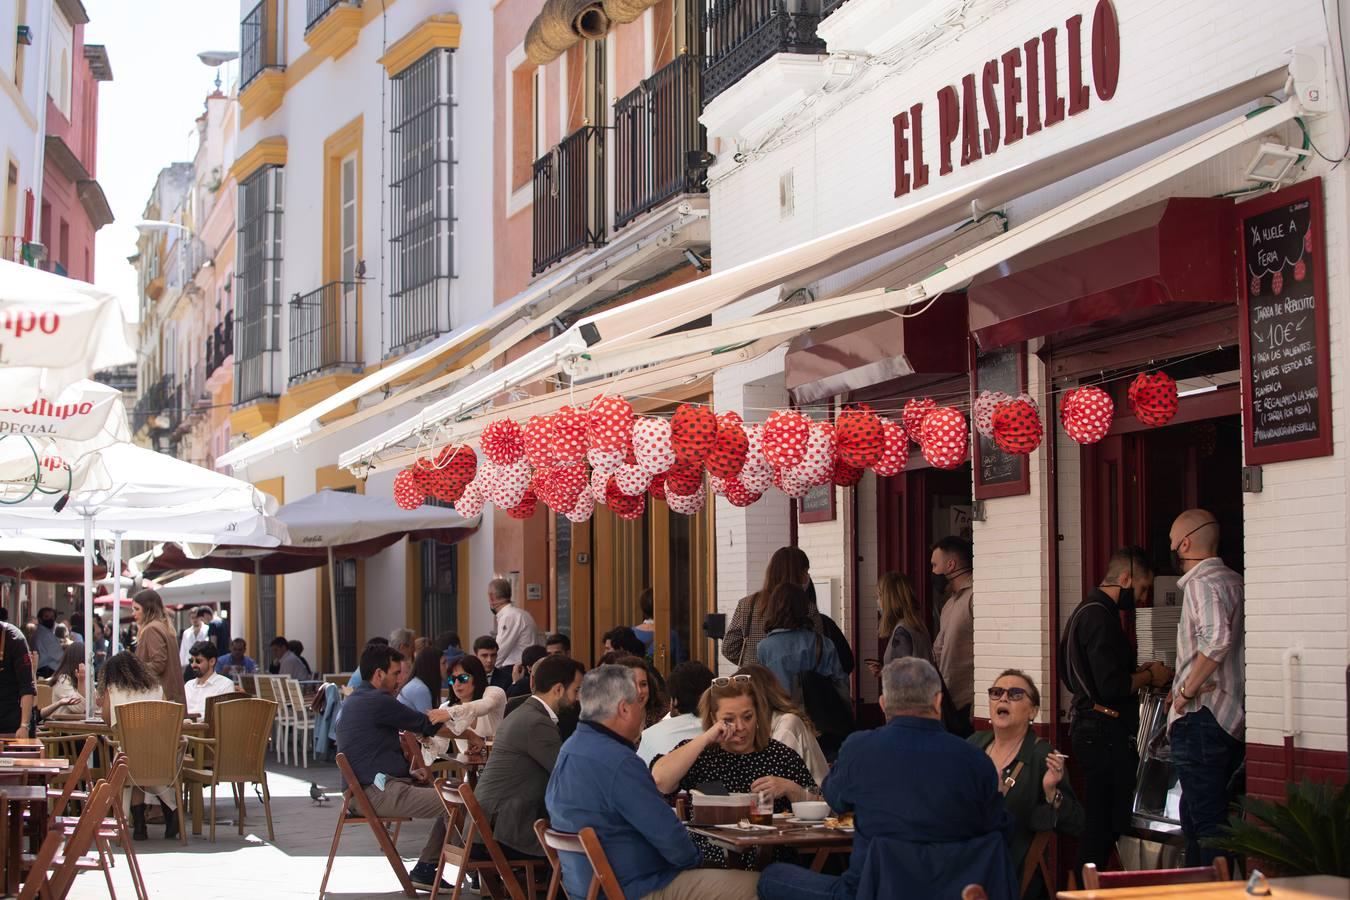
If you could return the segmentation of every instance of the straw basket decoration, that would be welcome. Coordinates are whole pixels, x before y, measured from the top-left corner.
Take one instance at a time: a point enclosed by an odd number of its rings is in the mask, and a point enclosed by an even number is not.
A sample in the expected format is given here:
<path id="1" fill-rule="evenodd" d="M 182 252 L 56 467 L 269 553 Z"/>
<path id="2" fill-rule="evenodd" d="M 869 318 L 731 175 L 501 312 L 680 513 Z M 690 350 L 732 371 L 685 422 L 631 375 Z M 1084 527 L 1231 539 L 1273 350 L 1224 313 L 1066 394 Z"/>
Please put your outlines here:
<path id="1" fill-rule="evenodd" d="M 605 13 L 614 24 L 625 24 L 635 21 L 647 9 L 653 6 L 659 0 L 604 0 L 603 5 Z"/>

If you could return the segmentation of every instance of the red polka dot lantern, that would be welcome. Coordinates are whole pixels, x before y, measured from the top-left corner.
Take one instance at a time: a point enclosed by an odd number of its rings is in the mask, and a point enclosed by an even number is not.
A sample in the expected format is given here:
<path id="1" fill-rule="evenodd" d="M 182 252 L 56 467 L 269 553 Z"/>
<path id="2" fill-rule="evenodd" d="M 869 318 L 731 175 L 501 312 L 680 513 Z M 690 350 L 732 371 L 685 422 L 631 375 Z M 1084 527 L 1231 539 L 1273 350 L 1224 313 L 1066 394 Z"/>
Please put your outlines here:
<path id="1" fill-rule="evenodd" d="M 649 473 L 653 475 L 665 472 L 677 462 L 672 443 L 672 427 L 670 421 L 664 418 L 642 417 L 635 422 L 633 433 L 633 448 L 636 464 Z"/>
<path id="2" fill-rule="evenodd" d="M 520 426 L 513 420 L 503 419 L 489 423 L 482 431 L 479 443 L 484 455 L 499 466 L 504 466 L 514 463 L 524 455 L 525 449 L 524 439 Z"/>
<path id="3" fill-rule="evenodd" d="M 620 397 L 599 397 L 592 402 L 587 413 L 587 433 L 590 446 L 598 450 L 624 453 L 631 443 L 634 421 L 634 413 L 628 401 Z"/>
<path id="4" fill-rule="evenodd" d="M 537 497 L 533 491 L 527 490 L 522 498 L 521 502 L 507 510 L 507 515 L 514 519 L 523 520 L 533 517 L 537 506 Z"/>
<path id="5" fill-rule="evenodd" d="M 480 481 L 476 479 L 466 485 L 459 500 L 454 502 L 454 510 L 466 518 L 472 518 L 480 515 L 484 507 L 485 499 Z"/>
<path id="6" fill-rule="evenodd" d="M 734 478 L 728 480 L 724 486 L 724 495 L 731 505 L 740 508 L 748 507 L 759 500 L 762 495 L 762 491 L 751 491 L 740 479 Z"/>
<path id="7" fill-rule="evenodd" d="M 551 426 L 549 431 L 548 444 L 549 455 L 555 465 L 571 465 L 582 462 L 589 448 L 588 419 L 586 413 L 566 405 L 550 417 Z"/>
<path id="8" fill-rule="evenodd" d="M 1022 399 L 1012 399 L 1000 404 L 993 415 L 992 434 L 995 444 L 1006 453 L 1024 455 L 1033 452 L 1041 443 L 1043 432 L 1038 410 L 1030 403 Z"/>
<path id="9" fill-rule="evenodd" d="M 902 414 L 902 420 L 904 428 L 909 437 L 917 443 L 922 444 L 922 435 L 921 426 L 926 416 L 937 408 L 936 403 L 930 398 L 912 398 L 906 402 Z"/>
<path id="10" fill-rule="evenodd" d="M 703 480 L 703 471 L 696 467 L 677 464 L 665 474 L 665 488 L 668 493 L 673 493 L 689 495 L 694 493 Z"/>
<path id="11" fill-rule="evenodd" d="M 845 409 L 840 412 L 835 423 L 836 452 L 840 461 L 852 468 L 862 469 L 873 465 L 880 457 L 884 448 L 884 437 L 882 421 L 866 406 L 855 409 Z"/>
<path id="12" fill-rule="evenodd" d="M 1155 427 L 1167 424 L 1176 414 L 1179 402 L 1176 381 L 1164 372 L 1140 373 L 1131 384 L 1128 390 L 1128 402 L 1133 413 L 1141 423 Z"/>
<path id="13" fill-rule="evenodd" d="M 788 469 L 800 463 L 805 455 L 812 423 L 806 416 L 793 410 L 780 410 L 772 413 L 764 424 L 761 433 L 762 450 L 768 463 L 776 469 Z"/>
<path id="14" fill-rule="evenodd" d="M 645 493 L 632 497 L 622 494 L 618 489 L 613 480 L 611 480 L 605 496 L 606 503 L 615 514 L 624 520 L 632 520 L 640 518 L 645 508 Z M 669 493 L 666 499 L 669 503 Z"/>
<path id="15" fill-rule="evenodd" d="M 717 418 L 710 408 L 693 404 L 682 404 L 676 410 L 671 420 L 672 444 L 678 464 L 698 466 L 703 464 L 717 437 L 718 431 Z"/>
<path id="16" fill-rule="evenodd" d="M 831 478 L 832 483 L 837 486 L 848 487 L 856 485 L 861 479 L 864 473 L 862 468 L 851 466 L 839 458 L 834 465 Z"/>
<path id="17" fill-rule="evenodd" d="M 684 495 L 667 492 L 666 501 L 672 511 L 687 516 L 695 515 L 703 509 L 706 501 L 706 489 L 701 483 L 698 488 L 693 494 Z"/>
<path id="18" fill-rule="evenodd" d="M 920 429 L 920 445 L 925 459 L 936 468 L 947 470 L 958 468 L 968 458 L 969 432 L 965 418 L 958 410 L 942 407 L 933 409 L 923 419 Z"/>
<path id="19" fill-rule="evenodd" d="M 532 416 L 521 429 L 525 455 L 533 468 L 540 469 L 550 467 L 555 463 L 549 447 L 553 424 L 551 416 Z"/>
<path id="20" fill-rule="evenodd" d="M 424 501 L 423 491 L 417 486 L 415 474 L 411 469 L 404 469 L 396 474 L 393 487 L 393 496 L 396 503 L 400 508 L 407 510 L 415 510 L 422 506 Z"/>
<path id="21" fill-rule="evenodd" d="M 704 462 L 706 467 L 711 474 L 726 478 L 735 477 L 744 467 L 749 446 L 749 441 L 740 416 L 734 412 L 726 412 L 717 417 L 718 426 L 715 441 Z"/>
<path id="22" fill-rule="evenodd" d="M 976 432 L 988 439 L 993 439 L 993 425 L 994 415 L 999 405 L 1012 399 L 1009 395 L 1001 391 L 981 391 L 974 401 L 972 419 Z"/>
<path id="23" fill-rule="evenodd" d="M 588 486 L 579 495 L 576 505 L 564 514 L 573 523 L 582 523 L 590 519 L 595 509 L 595 499 Z"/>
<path id="24" fill-rule="evenodd" d="M 881 456 L 873 465 L 873 469 L 877 475 L 884 477 L 894 476 L 903 471 L 908 461 L 910 439 L 903 426 L 894 421 L 886 420 L 883 423 L 883 450 Z"/>
<path id="25" fill-rule="evenodd" d="M 1081 444 L 1097 443 L 1105 436 L 1111 427 L 1114 415 L 1114 402 L 1103 389 L 1093 386 L 1089 386 L 1070 390 L 1064 394 L 1061 411 L 1061 422 L 1066 433 L 1075 441 Z"/>

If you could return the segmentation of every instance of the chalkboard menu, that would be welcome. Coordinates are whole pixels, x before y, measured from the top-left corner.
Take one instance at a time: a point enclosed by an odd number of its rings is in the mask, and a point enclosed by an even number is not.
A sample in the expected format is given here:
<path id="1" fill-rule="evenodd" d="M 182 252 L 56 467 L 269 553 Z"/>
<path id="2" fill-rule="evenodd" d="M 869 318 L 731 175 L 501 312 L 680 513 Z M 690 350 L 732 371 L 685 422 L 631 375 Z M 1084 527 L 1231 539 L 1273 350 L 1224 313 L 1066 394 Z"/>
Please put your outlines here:
<path id="1" fill-rule="evenodd" d="M 1328 335 L 1321 181 L 1315 178 L 1238 207 L 1242 255 L 1240 276 L 1244 438 L 1247 464 L 1262 464 L 1327 455 L 1332 453 Z"/>
<path id="2" fill-rule="evenodd" d="M 972 432 L 974 443 L 974 498 L 979 499 L 1026 494 L 1030 491 L 1028 456 L 1005 453 L 992 440 L 974 431 L 972 415 Z M 1001 391 L 1014 397 L 1026 390 L 1026 360 L 1025 343 L 986 351 L 975 350 L 972 368 L 972 409 L 976 397 L 983 391 Z"/>
<path id="3" fill-rule="evenodd" d="M 835 486 L 831 484 L 813 486 L 804 496 L 798 500 L 798 521 L 807 523 L 831 521 L 835 518 Z"/>

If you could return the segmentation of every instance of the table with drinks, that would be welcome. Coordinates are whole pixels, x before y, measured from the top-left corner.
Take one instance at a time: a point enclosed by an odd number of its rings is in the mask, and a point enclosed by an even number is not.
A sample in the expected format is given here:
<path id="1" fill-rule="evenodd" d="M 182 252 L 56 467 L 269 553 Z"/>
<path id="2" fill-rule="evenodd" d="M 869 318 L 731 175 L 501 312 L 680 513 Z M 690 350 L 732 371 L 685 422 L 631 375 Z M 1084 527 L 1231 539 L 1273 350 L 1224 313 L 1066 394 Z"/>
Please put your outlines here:
<path id="1" fill-rule="evenodd" d="M 752 869 L 761 870 L 771 862 L 778 848 L 786 848 L 811 857 L 810 869 L 821 872 L 828 856 L 851 853 L 854 835 L 851 817 L 830 817 L 827 805 L 822 802 L 794 803 L 794 813 L 773 813 L 772 800 L 749 794 L 733 794 L 726 796 L 709 796 L 695 792 L 690 796 L 692 820 L 686 825 L 692 834 L 698 834 L 724 850 L 731 868 L 741 868 L 748 859 Z"/>

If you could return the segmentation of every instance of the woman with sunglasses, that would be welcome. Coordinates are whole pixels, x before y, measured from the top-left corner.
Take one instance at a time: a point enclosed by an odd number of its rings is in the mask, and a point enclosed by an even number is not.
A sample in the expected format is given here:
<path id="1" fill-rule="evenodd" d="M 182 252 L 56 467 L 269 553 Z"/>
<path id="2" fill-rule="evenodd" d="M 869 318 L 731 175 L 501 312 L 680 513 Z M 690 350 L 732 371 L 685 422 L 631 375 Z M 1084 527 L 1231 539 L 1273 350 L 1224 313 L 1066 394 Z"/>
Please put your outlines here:
<path id="1" fill-rule="evenodd" d="M 453 659 L 450 677 L 451 696 L 443 706 L 449 709 L 451 714 L 449 728 L 457 737 L 468 738 L 466 732 L 471 732 L 479 738 L 487 739 L 492 738 L 504 717 L 507 698 L 503 689 L 489 685 L 485 669 L 476 656 L 466 655 Z"/>
<path id="2" fill-rule="evenodd" d="M 747 674 L 716 678 L 700 700 L 699 709 L 705 731 L 697 737 L 680 742 L 670 753 L 655 757 L 651 767 L 658 789 L 666 794 L 698 789 L 707 784 L 718 783 L 729 793 L 762 793 L 773 801 L 776 813 L 789 810 L 791 802 L 820 799 L 818 786 L 799 754 L 771 737 L 771 715 L 765 701 Z M 698 835 L 692 835 L 707 867 L 726 867 L 724 851 Z M 744 854 L 745 869 L 753 868 L 755 854 Z M 787 850 L 786 860 L 796 855 Z"/>
<path id="3" fill-rule="evenodd" d="M 1076 837 L 1083 832 L 1085 813 L 1073 793 L 1066 776 L 1064 756 L 1053 750 L 1048 742 L 1037 737 L 1032 727 L 1039 710 L 1040 694 L 1032 678 L 1021 670 L 1009 669 L 1002 672 L 988 692 L 992 731 L 978 731 L 967 740 L 986 752 L 998 772 L 1006 807 L 1015 820 L 1009 852 L 1020 879 L 1030 846 L 1037 833 L 1049 831 Z M 1022 897 L 1043 898 L 1049 895 L 1038 868 Z"/>
<path id="4" fill-rule="evenodd" d="M 767 668 L 756 663 L 742 667 L 732 678 L 748 678 L 761 695 L 771 714 L 771 737 L 787 746 L 801 756 L 812 776 L 818 784 L 822 783 L 829 770 L 829 765 L 819 743 L 816 732 L 805 712 L 784 692 L 775 675 Z"/>

